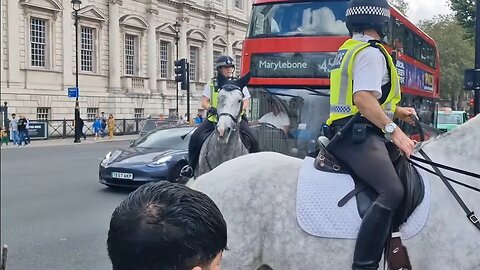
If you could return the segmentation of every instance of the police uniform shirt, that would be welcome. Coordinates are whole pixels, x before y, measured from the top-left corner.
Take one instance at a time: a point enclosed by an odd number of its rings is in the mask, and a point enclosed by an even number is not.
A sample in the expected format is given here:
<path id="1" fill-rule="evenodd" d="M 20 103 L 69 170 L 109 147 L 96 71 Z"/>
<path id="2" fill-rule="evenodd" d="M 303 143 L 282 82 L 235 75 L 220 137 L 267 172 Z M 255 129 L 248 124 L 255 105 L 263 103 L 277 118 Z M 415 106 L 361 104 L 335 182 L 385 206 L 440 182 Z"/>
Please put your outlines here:
<path id="1" fill-rule="evenodd" d="M 370 46 L 358 52 L 354 60 L 353 73 L 353 93 L 360 91 L 369 91 L 373 93 L 377 99 L 380 99 L 382 95 L 381 87 L 390 81 L 385 57 L 379 49 Z M 354 40 L 367 42 L 375 39 L 370 36 L 362 34 L 354 34 L 352 38 Z"/>
<path id="2" fill-rule="evenodd" d="M 202 94 L 203 96 L 208 98 L 211 99 L 211 94 L 210 83 L 207 83 L 205 86 Z M 250 98 L 251 96 L 247 87 L 245 85 L 242 90 L 244 96 L 244 100 L 246 100 Z"/>

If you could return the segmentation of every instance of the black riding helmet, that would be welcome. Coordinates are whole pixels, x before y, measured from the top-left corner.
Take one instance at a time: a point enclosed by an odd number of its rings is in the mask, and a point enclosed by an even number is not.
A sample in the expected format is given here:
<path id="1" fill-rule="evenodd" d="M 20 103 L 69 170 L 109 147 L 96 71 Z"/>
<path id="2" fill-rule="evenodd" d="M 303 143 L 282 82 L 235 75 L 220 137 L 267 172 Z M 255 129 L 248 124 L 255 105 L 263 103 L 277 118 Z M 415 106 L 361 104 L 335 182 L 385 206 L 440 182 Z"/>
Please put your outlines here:
<path id="1" fill-rule="evenodd" d="M 388 23 L 390 19 L 390 7 L 387 0 L 351 0 L 347 9 L 346 14 L 346 25 L 351 35 L 353 35 L 353 32 L 362 32 L 368 29 L 375 30 L 379 34 L 382 39 L 387 35 L 388 31 Z"/>
<path id="2" fill-rule="evenodd" d="M 222 67 L 235 67 L 234 59 L 231 57 L 226 55 L 222 55 L 217 58 L 215 65 L 217 70 L 218 70 Z"/>

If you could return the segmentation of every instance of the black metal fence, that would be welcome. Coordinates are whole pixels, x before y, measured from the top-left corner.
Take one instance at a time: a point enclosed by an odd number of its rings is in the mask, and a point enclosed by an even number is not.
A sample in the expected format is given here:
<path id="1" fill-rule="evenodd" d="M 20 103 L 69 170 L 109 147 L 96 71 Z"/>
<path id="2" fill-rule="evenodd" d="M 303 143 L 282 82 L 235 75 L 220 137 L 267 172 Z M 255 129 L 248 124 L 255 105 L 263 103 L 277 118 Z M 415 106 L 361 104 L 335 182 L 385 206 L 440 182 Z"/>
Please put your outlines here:
<path id="1" fill-rule="evenodd" d="M 47 138 L 65 138 L 74 136 L 74 119 L 64 119 L 62 120 L 45 120 L 43 121 L 35 120 L 35 122 L 45 122 L 47 127 Z M 146 122 L 151 119 L 140 118 L 132 119 L 122 118 L 124 119 L 115 119 L 114 135 L 131 135 L 140 133 L 144 127 Z M 94 135 L 93 121 L 84 121 L 84 126 L 83 131 L 86 136 Z M 163 126 L 173 126 L 177 124 L 177 120 L 163 120 L 155 119 L 155 121 L 160 123 L 162 127 Z"/>

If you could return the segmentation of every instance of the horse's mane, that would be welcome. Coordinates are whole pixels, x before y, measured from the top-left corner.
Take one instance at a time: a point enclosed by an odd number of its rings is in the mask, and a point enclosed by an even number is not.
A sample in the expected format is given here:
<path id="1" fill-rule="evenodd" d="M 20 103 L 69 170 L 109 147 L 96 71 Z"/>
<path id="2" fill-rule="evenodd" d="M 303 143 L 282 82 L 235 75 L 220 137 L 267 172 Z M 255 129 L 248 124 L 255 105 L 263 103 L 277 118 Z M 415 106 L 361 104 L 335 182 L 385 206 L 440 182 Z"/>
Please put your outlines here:
<path id="1" fill-rule="evenodd" d="M 425 145 L 434 144 L 449 144 L 458 142 L 462 140 L 465 136 L 469 136 L 473 140 L 480 138 L 480 114 L 474 118 L 470 120 L 449 132 L 438 136 L 426 142 Z"/>

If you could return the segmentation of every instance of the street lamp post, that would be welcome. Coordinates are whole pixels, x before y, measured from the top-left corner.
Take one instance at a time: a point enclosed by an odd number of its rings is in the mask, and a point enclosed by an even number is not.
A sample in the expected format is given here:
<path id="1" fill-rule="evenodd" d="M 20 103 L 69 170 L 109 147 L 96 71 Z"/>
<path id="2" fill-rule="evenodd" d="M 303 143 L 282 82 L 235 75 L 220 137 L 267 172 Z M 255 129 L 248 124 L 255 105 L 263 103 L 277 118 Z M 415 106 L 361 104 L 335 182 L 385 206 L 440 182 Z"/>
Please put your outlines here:
<path id="1" fill-rule="evenodd" d="M 80 118 L 79 104 L 78 97 L 79 93 L 78 84 L 79 61 L 78 40 L 78 23 L 79 19 L 78 12 L 80 9 L 82 3 L 81 0 L 72 0 L 71 2 L 74 12 L 75 40 L 76 44 L 75 48 L 76 54 L 76 63 L 75 84 L 76 90 L 77 92 L 75 101 L 74 120 L 74 143 L 78 143 L 81 142 L 80 137 L 81 130 L 80 129 L 81 127 L 79 126 Z"/>
<path id="2" fill-rule="evenodd" d="M 179 44 L 178 46 L 179 38 L 179 34 L 181 25 L 177 20 L 176 23 L 173 25 L 175 29 L 175 39 L 176 55 L 176 59 L 178 62 L 179 52 Z M 179 92 L 178 83 L 176 83 L 176 113 L 178 117 L 179 115 Z"/>

